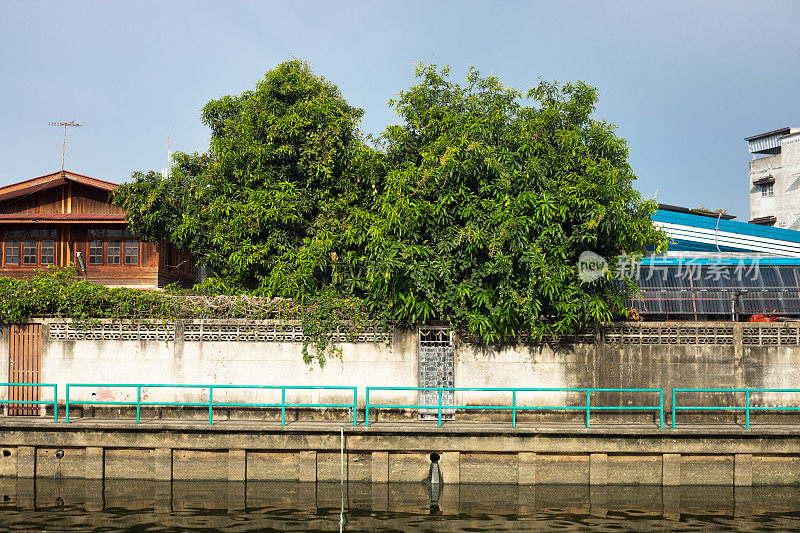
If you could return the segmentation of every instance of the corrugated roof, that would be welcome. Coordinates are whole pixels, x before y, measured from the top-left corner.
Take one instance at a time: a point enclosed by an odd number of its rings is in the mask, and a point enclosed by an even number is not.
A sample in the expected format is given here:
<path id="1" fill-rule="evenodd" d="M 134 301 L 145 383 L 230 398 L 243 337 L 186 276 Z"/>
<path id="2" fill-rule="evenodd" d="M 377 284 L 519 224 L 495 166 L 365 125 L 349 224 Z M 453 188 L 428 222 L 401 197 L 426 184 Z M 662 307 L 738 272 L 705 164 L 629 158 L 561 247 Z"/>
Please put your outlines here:
<path id="1" fill-rule="evenodd" d="M 90 220 L 109 221 L 117 221 L 124 222 L 126 214 L 116 213 L 73 213 L 69 214 L 53 213 L 29 213 L 25 214 L 15 213 L 10 214 L 0 214 L 0 221 L 28 221 L 32 222 L 41 221 L 86 221 Z"/>

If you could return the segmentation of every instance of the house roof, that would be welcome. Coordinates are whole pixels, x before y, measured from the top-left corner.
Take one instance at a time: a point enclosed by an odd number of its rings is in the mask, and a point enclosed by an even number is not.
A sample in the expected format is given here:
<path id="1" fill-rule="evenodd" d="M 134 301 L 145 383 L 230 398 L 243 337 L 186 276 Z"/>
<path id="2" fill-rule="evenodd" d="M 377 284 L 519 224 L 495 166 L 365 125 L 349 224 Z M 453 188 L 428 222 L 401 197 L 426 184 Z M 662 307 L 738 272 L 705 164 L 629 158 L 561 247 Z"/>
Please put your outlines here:
<path id="1" fill-rule="evenodd" d="M 117 213 L 70 213 L 66 214 L 58 213 L 13 213 L 9 214 L 0 214 L 0 222 L 24 222 L 29 223 L 50 222 L 125 222 L 125 214 Z"/>
<path id="2" fill-rule="evenodd" d="M 782 128 L 767 132 L 747 137 L 744 140 L 747 142 L 751 142 L 755 140 L 767 137 L 782 135 L 787 134 L 791 132 L 791 128 L 789 127 Z"/>
<path id="3" fill-rule="evenodd" d="M 718 213 L 689 208 L 667 204 L 663 204 L 659 203 L 659 210 L 703 216 L 715 219 L 731 220 L 736 218 L 736 216 L 725 213 Z"/>
<path id="4" fill-rule="evenodd" d="M 111 192 L 119 186 L 117 184 L 69 171 L 59 171 L 0 187 L 0 201 L 11 199 L 30 194 L 69 182 L 81 184 L 86 186 Z"/>

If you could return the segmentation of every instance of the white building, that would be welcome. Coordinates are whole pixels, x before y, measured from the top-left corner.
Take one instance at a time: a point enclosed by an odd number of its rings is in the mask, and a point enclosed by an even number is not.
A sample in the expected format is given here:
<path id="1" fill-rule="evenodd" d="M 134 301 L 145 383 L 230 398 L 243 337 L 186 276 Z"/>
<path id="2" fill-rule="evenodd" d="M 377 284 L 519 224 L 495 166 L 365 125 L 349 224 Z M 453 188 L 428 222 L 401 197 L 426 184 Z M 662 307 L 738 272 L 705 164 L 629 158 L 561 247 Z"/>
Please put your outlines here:
<path id="1" fill-rule="evenodd" d="M 745 138 L 753 158 L 750 162 L 749 180 L 750 184 L 750 223 L 800 230 L 800 128 L 785 127 L 781 129 Z"/>

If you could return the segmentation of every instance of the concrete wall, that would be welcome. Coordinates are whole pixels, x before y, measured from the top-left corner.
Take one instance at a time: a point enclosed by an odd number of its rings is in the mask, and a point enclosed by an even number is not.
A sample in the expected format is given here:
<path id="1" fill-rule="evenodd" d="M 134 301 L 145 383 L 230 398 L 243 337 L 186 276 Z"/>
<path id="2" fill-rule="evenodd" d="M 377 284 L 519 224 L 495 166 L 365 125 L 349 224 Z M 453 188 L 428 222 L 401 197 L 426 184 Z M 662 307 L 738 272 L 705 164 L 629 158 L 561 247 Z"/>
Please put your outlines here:
<path id="1" fill-rule="evenodd" d="M 579 431 L 549 428 L 531 429 L 417 426 L 396 428 L 344 427 L 344 443 L 336 425 L 271 427 L 236 424 L 220 427 L 180 422 L 144 426 L 116 421 L 112 423 L 76 424 L 20 423 L 4 427 L 0 435 L 0 477 L 53 477 L 100 479 L 274 481 L 327 482 L 340 481 L 341 447 L 345 450 L 345 474 L 348 480 L 378 483 L 423 482 L 427 477 L 431 453 L 438 453 L 445 483 L 540 484 L 606 485 L 611 484 L 657 485 L 800 485 L 800 440 L 795 429 L 744 431 L 738 428 L 702 430 L 692 429 L 620 428 Z"/>
<path id="2" fill-rule="evenodd" d="M 302 362 L 300 332 L 275 332 L 271 325 L 242 321 L 213 321 L 166 324 L 104 322 L 81 330 L 61 320 L 42 320 L 42 382 L 57 383 L 62 401 L 66 383 L 223 384 L 358 386 L 359 406 L 363 406 L 366 386 L 418 386 L 418 346 L 416 332 L 396 329 L 388 335 L 369 334 L 356 344 L 342 342 L 343 358 L 331 358 L 323 368 Z M 494 347 L 457 342 L 455 352 L 455 387 L 663 388 L 668 410 L 672 388 L 800 388 L 800 327 L 791 323 L 780 324 L 718 323 L 643 323 L 611 325 L 597 330 L 592 342 L 555 342 L 540 344 L 510 344 Z M 517 405 L 583 405 L 586 399 L 579 393 L 551 392 L 519 392 Z M 135 400 L 136 388 L 88 387 L 70 390 L 71 400 Z M 148 401 L 208 401 L 208 389 L 147 389 L 142 396 Z M 280 402 L 280 391 L 215 390 L 214 402 Z M 353 401 L 350 392 L 288 391 L 288 402 L 344 403 Z M 455 400 L 458 405 L 509 405 L 511 392 L 460 392 Z M 658 404 L 657 394 L 618 394 L 593 395 L 593 404 L 624 405 Z M 371 403 L 416 403 L 416 392 L 373 392 Z M 695 398 L 709 405 L 732 405 L 744 398 L 709 394 Z M 9 335 L 7 327 L 0 330 L 0 353 L 4 353 L 0 376 L 8 371 Z M 800 394 L 767 397 L 800 406 Z M 43 388 L 43 399 L 51 398 L 50 390 Z M 7 397 L 7 388 L 0 388 L 0 399 Z"/>

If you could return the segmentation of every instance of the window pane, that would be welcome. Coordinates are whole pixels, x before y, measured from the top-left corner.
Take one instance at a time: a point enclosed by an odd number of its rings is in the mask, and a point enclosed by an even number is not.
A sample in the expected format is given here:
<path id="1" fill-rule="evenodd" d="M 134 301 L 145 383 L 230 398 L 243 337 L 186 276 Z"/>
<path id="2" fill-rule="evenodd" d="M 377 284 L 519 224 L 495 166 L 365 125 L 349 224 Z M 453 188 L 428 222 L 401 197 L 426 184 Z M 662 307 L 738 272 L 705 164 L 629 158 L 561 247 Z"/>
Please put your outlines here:
<path id="1" fill-rule="evenodd" d="M 139 241 L 126 241 L 125 246 L 125 265 L 138 265 L 139 245 Z"/>
<path id="2" fill-rule="evenodd" d="M 123 230 L 121 229 L 107 229 L 105 234 L 109 237 L 122 237 L 123 235 Z"/>
<path id="3" fill-rule="evenodd" d="M 19 265 L 19 241 L 13 240 L 6 242 L 5 255 L 5 264 Z"/>
<path id="4" fill-rule="evenodd" d="M 123 236 L 127 238 L 134 238 L 137 236 L 133 234 L 133 233 L 126 229 L 123 232 Z"/>
<path id="5" fill-rule="evenodd" d="M 105 231 L 104 229 L 96 228 L 90 228 L 88 231 L 88 235 L 90 239 L 93 238 L 101 238 L 105 236 Z"/>
<path id="6" fill-rule="evenodd" d="M 39 230 L 37 229 L 24 229 L 22 230 L 21 230 L 23 238 L 24 237 L 31 238 L 35 238 L 39 236 Z"/>
<path id="7" fill-rule="evenodd" d="M 41 240 L 41 265 L 54 265 L 55 247 L 55 241 L 51 240 Z"/>
<path id="8" fill-rule="evenodd" d="M 100 265 L 103 263 L 103 240 L 90 240 L 89 257 L 89 264 Z"/>
<path id="9" fill-rule="evenodd" d="M 107 265 L 116 265 L 120 264 L 121 248 L 121 241 L 108 241 L 107 246 Z"/>
<path id="10" fill-rule="evenodd" d="M 17 238 L 22 236 L 22 230 L 18 229 L 10 229 L 5 231 L 5 235 L 7 239 L 10 238 Z"/>
<path id="11" fill-rule="evenodd" d="M 57 237 L 57 230 L 53 228 L 51 229 L 40 229 L 40 237 L 46 238 L 48 237 L 52 238 Z"/>
<path id="12" fill-rule="evenodd" d="M 37 241 L 23 241 L 23 264 L 36 264 L 37 254 Z"/>

